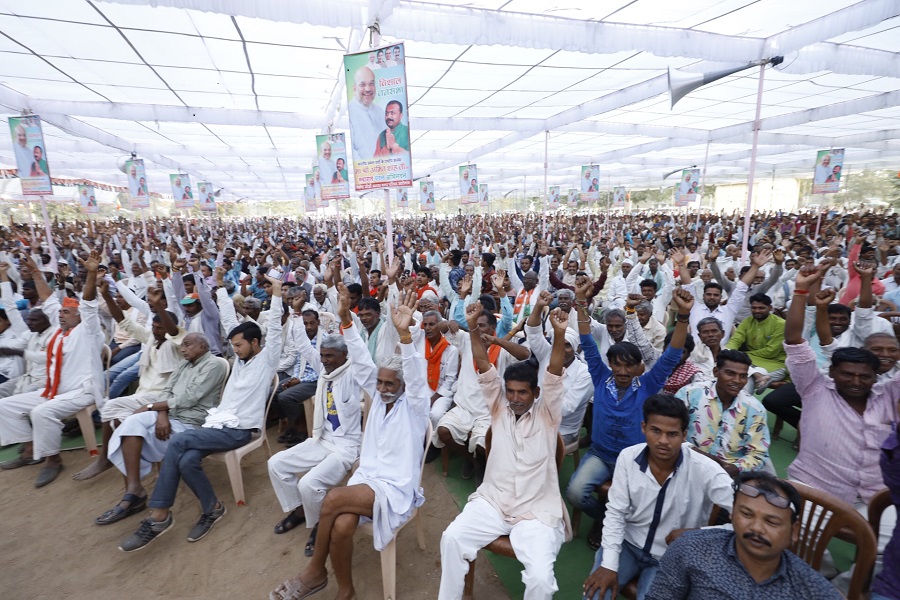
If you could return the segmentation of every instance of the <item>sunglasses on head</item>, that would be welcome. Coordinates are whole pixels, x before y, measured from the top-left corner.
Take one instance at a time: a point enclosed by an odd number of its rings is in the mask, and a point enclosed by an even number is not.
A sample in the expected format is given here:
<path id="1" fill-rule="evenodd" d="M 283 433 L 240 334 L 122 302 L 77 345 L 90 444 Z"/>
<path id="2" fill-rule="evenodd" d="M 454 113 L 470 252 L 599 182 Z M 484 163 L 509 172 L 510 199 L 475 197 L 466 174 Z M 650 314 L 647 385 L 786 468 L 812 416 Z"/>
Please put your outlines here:
<path id="1" fill-rule="evenodd" d="M 763 490 L 746 483 L 742 483 L 737 487 L 737 491 L 752 499 L 762 495 L 770 505 L 778 508 L 789 509 L 796 513 L 789 499 L 771 491 Z"/>

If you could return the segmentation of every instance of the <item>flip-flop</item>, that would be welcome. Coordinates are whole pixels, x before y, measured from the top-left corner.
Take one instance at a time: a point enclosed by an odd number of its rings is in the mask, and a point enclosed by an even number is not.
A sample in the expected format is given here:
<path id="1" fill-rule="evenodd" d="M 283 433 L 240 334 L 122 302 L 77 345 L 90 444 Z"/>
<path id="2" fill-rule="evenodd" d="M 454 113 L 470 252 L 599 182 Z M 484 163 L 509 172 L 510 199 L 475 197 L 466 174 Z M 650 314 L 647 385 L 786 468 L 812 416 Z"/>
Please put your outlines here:
<path id="1" fill-rule="evenodd" d="M 305 515 L 297 515 L 295 510 L 290 513 L 281 521 L 275 526 L 274 530 L 275 534 L 283 534 L 288 532 L 305 522 Z"/>
<path id="2" fill-rule="evenodd" d="M 126 493 L 120 502 L 128 502 L 129 506 L 125 509 L 118 504 L 95 519 L 96 525 L 106 525 L 114 523 L 142 511 L 146 508 L 148 496 L 140 497 L 134 494 Z"/>
<path id="3" fill-rule="evenodd" d="M 271 592 L 270 591 L 269 600 L 303 600 L 321 591 L 327 587 L 327 577 L 322 583 L 312 587 L 307 586 L 300 580 L 298 575 L 296 579 L 284 581 L 283 584 Z M 280 592 L 280 588 L 284 588 L 284 593 Z"/>

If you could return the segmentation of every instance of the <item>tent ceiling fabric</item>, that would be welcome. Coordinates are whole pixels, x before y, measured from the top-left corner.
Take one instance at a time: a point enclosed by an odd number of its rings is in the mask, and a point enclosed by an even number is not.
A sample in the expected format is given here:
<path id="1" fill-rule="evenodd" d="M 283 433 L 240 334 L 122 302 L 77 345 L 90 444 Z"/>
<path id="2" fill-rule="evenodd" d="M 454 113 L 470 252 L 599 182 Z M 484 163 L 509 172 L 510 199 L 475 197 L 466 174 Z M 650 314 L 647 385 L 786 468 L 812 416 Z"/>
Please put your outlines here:
<path id="1" fill-rule="evenodd" d="M 779 54 L 785 63 L 765 73 L 758 167 L 765 174 L 810 176 L 817 148 L 847 147 L 845 168 L 899 168 L 900 157 L 900 0 L 807 0 L 786 4 L 778 0 L 697 0 L 677 4 L 666 0 L 473 0 L 463 5 L 401 0 L 349 0 L 339 3 L 303 0 L 47 0 L 0 0 L 0 104 L 8 117 L 27 109 L 43 117 L 52 174 L 123 185 L 125 177 L 115 169 L 117 158 L 134 151 L 146 160 L 151 190 L 168 194 L 167 173 L 180 169 L 227 190 L 226 196 L 264 200 L 298 199 L 314 158 L 314 134 L 348 130 L 342 69 L 342 54 L 369 46 L 368 26 L 377 20 L 384 43 L 406 41 L 414 177 L 433 176 L 439 192 L 454 194 L 457 165 L 473 161 L 494 193 L 526 187 L 535 194 L 542 184 L 545 131 L 549 131 L 548 184 L 568 188 L 577 184 L 580 164 L 599 163 L 606 185 L 660 186 L 663 172 L 702 163 L 709 145 L 709 182 L 744 182 L 749 164 L 759 69 L 742 71 L 693 91 L 670 110 L 666 79 L 667 66 L 697 73 L 737 66 Z M 11 143 L 0 143 L 0 166 L 14 166 Z"/>

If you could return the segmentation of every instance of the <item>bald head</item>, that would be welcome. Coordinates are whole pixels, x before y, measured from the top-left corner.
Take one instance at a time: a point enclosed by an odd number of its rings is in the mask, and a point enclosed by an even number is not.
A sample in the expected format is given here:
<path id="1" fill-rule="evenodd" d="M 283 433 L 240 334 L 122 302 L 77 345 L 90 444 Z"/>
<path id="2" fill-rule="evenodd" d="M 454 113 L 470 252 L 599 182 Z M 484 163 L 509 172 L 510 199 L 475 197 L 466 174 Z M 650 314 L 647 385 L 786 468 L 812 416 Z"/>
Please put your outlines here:
<path id="1" fill-rule="evenodd" d="M 209 342 L 207 338 L 204 334 L 195 332 L 187 334 L 182 340 L 181 349 L 181 353 L 184 359 L 192 363 L 197 361 L 209 352 Z"/>

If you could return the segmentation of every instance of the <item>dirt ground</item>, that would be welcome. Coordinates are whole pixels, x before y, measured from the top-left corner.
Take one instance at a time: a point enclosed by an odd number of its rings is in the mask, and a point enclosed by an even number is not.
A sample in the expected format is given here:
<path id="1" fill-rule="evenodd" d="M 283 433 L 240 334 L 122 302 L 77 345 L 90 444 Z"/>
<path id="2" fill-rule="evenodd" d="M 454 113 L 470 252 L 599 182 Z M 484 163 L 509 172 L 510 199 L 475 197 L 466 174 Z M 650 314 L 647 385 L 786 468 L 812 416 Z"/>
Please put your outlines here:
<path id="1" fill-rule="evenodd" d="M 221 500 L 225 501 L 228 512 L 205 539 L 189 544 L 185 537 L 200 514 L 194 495 L 182 484 L 174 508 L 175 528 L 144 549 L 127 555 L 117 549 L 118 543 L 136 529 L 142 516 L 136 515 L 109 526 L 95 526 L 94 518 L 117 502 L 123 490 L 122 476 L 114 469 L 86 482 L 72 481 L 71 476 L 90 462 L 84 449 L 62 453 L 66 468 L 56 482 L 39 490 L 32 485 L 40 467 L 34 466 L 0 473 L 0 598 L 7 600 L 67 599 L 71 600 L 170 599 L 264 599 L 277 584 L 294 575 L 309 561 L 302 552 L 309 533 L 304 527 L 280 536 L 273 533 L 274 525 L 282 516 L 266 472 L 264 447 L 243 458 L 243 476 L 248 505 L 241 507 L 235 505 L 224 463 L 208 461 L 204 465 Z M 430 465 L 425 468 L 424 486 L 426 501 L 418 516 L 424 520 L 427 549 L 421 552 L 416 543 L 414 523 L 399 534 L 397 561 L 397 597 L 417 600 L 437 598 L 440 574 L 439 535 L 459 512 L 437 471 Z M 353 563 L 355 585 L 359 600 L 375 600 L 383 598 L 380 559 L 367 535 L 356 534 Z M 475 590 L 478 597 L 502 600 L 509 598 L 489 562 L 479 554 Z M 314 597 L 331 600 L 337 589 L 331 581 L 328 588 Z M 155 469 L 144 483 L 151 490 L 156 477 Z M 273 450 L 281 449 L 274 441 L 275 429 L 268 430 Z"/>

